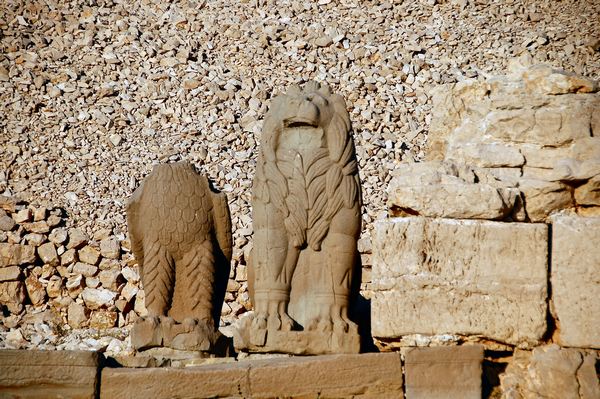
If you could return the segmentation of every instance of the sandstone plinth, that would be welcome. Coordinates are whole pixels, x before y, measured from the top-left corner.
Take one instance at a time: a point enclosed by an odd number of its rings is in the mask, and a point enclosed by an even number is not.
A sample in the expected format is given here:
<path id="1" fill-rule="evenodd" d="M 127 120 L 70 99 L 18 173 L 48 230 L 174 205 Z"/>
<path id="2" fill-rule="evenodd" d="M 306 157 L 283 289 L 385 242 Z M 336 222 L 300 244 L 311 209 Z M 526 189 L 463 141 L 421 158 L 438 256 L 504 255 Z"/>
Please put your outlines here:
<path id="1" fill-rule="evenodd" d="M 71 398 L 95 398 L 98 381 L 99 354 L 92 352 L 66 351 L 0 350 L 0 397 L 48 398 L 52 397 Z"/>
<path id="2" fill-rule="evenodd" d="M 446 399 L 450 398 L 473 399 L 481 399 L 483 347 L 479 345 L 472 346 L 418 348 L 412 348 L 407 351 L 405 363 L 406 381 L 405 386 L 407 399 Z"/>

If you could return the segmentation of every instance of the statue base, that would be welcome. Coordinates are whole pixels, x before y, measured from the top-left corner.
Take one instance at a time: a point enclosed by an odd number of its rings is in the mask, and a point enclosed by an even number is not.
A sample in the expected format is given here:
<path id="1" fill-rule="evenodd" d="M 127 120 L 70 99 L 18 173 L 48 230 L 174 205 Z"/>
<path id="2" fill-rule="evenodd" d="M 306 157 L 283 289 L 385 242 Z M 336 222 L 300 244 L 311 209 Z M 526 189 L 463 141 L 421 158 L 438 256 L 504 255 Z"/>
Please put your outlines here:
<path id="1" fill-rule="evenodd" d="M 218 356 L 230 356 L 231 339 L 212 329 L 201 322 L 191 323 L 177 323 L 169 318 L 160 317 L 158 318 L 141 318 L 136 321 L 130 333 L 131 343 L 133 348 L 138 351 L 155 347 L 164 347 L 186 351 L 199 351 L 214 354 Z"/>
<path id="2" fill-rule="evenodd" d="M 234 346 L 236 350 L 253 353 L 286 353 L 296 355 L 346 354 L 356 354 L 360 352 L 360 337 L 358 333 L 351 331 L 347 332 L 297 331 L 288 331 L 261 329 L 251 327 L 251 317 L 241 320 L 240 326 L 234 332 Z"/>

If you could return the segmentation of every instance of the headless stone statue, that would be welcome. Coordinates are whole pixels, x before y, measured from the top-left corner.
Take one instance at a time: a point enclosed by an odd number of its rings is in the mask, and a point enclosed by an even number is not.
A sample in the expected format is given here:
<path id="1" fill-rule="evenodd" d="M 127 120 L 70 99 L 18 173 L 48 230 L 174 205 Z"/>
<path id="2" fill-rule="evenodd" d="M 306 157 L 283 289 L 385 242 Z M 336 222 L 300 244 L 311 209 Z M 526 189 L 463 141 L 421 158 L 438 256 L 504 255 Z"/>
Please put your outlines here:
<path id="1" fill-rule="evenodd" d="M 224 339 L 218 331 L 219 317 L 225 290 L 232 250 L 231 222 L 225 194 L 213 192 L 206 177 L 197 174 L 189 163 L 158 164 L 131 197 L 127 207 L 127 216 L 132 249 L 140 267 L 148 315 L 137 320 L 131 332 L 132 346 L 137 349 L 162 346 L 186 350 L 215 351 L 215 345 Z"/>
<path id="2" fill-rule="evenodd" d="M 286 94 L 276 97 L 265 119 L 253 190 L 253 215 L 254 237 L 253 251 L 249 269 L 249 285 L 254 305 L 254 315 L 243 320 L 235 338 L 235 348 L 258 352 L 285 352 L 299 354 L 344 353 L 359 352 L 360 342 L 356 325 L 348 317 L 352 280 L 357 258 L 357 242 L 361 229 L 361 192 L 350 121 L 343 98 L 315 82 L 308 82 L 303 90 L 293 85 Z"/>

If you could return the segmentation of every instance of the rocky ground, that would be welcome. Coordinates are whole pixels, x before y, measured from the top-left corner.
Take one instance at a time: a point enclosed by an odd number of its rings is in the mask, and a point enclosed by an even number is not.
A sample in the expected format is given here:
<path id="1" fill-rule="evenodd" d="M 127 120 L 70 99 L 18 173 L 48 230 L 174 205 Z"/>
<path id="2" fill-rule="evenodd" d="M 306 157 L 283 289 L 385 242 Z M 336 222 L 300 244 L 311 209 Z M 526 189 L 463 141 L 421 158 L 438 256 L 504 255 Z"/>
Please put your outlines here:
<path id="1" fill-rule="evenodd" d="M 368 236 L 372 221 L 385 215 L 385 189 L 396 164 L 423 160 L 431 116 L 431 88 L 440 84 L 504 73 L 509 59 L 529 52 L 533 59 L 598 80 L 600 76 L 600 2 L 594 0 L 570 1 L 453 0 L 449 1 L 174 1 L 8 1 L 0 4 L 0 194 L 19 198 L 34 207 L 62 208 L 62 229 L 79 228 L 96 245 L 104 238 L 126 240 L 124 203 L 154 163 L 185 159 L 191 161 L 229 195 L 235 239 L 234 263 L 241 276 L 251 238 L 250 190 L 263 118 L 272 97 L 291 84 L 314 79 L 327 82 L 346 98 L 354 128 L 365 205 L 363 250 L 369 252 Z M 245 292 L 244 277 L 235 275 L 238 282 L 229 299 L 239 298 Z M 11 242 L 29 243 L 24 229 Z M 65 285 L 68 278 L 57 273 Z"/>

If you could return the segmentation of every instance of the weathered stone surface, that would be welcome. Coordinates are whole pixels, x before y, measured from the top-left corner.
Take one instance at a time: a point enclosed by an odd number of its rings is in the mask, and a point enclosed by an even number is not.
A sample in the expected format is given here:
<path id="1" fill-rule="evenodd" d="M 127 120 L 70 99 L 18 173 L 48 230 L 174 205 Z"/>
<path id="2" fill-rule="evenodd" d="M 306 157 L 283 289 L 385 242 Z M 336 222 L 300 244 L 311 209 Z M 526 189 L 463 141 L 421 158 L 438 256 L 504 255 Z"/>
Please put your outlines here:
<path id="1" fill-rule="evenodd" d="M 588 218 L 573 216 L 554 216 L 552 220 L 552 263 L 550 268 L 555 316 L 558 320 L 558 337 L 560 344 L 566 346 L 600 348 L 600 282 L 600 217 Z"/>
<path id="2" fill-rule="evenodd" d="M 503 219 L 510 215 L 514 209 L 518 194 L 518 190 L 505 187 L 498 187 L 479 180 L 474 170 L 467 166 L 457 164 L 450 162 L 427 162 L 423 163 L 402 164 L 394 171 L 394 175 L 388 187 L 388 202 L 392 215 L 399 216 L 418 215 L 428 217 L 462 218 L 469 219 Z"/>
<path id="3" fill-rule="evenodd" d="M 501 387 L 504 397 L 530 399 L 594 399 L 600 397 L 600 386 L 595 367 L 598 357 L 592 353 L 588 353 L 572 348 L 560 348 L 557 344 L 535 348 L 532 352 L 516 350 L 512 361 L 500 377 Z"/>
<path id="4" fill-rule="evenodd" d="M 100 253 L 97 249 L 89 245 L 84 247 L 78 251 L 78 256 L 82 263 L 83 262 L 92 265 L 96 265 L 98 262 L 100 257 Z"/>
<path id="5" fill-rule="evenodd" d="M 35 253 L 35 246 L 17 244 L 5 243 L 0 243 L 0 267 L 10 266 L 15 265 L 20 265 L 34 262 L 36 258 Z"/>
<path id="6" fill-rule="evenodd" d="M 44 263 L 54 266 L 59 265 L 59 258 L 55 247 L 52 242 L 48 242 L 38 247 L 37 252 L 38 250 L 38 255 Z"/>
<path id="7" fill-rule="evenodd" d="M 131 341 L 135 349 L 162 346 L 189 350 L 218 351 L 224 338 L 218 330 L 219 320 L 216 311 L 220 308 L 225 292 L 225 282 L 229 272 L 232 249 L 231 220 L 226 195 L 222 193 L 213 191 L 206 176 L 198 174 L 189 162 L 156 165 L 152 172 L 134 192 L 127 206 L 128 224 L 133 252 L 140 265 L 145 293 L 148 316 L 137 320 L 131 331 Z"/>
<path id="8" fill-rule="evenodd" d="M 1 267 L 0 270 L 0 282 L 3 281 L 7 281 L 18 280 L 21 274 L 21 269 L 17 266 L 11 266 L 7 267 Z"/>
<path id="9" fill-rule="evenodd" d="M 39 280 L 35 275 L 30 275 L 25 279 L 25 283 L 28 296 L 32 304 L 36 306 L 40 305 L 45 302 L 46 295 L 46 291 L 45 289 Z"/>
<path id="10" fill-rule="evenodd" d="M 8 310 L 10 312 L 14 314 L 19 314 L 23 308 L 23 304 L 25 300 L 26 296 L 25 291 L 25 286 L 23 282 L 17 281 L 9 281 L 0 283 L 0 305 L 5 306 Z"/>
<path id="11" fill-rule="evenodd" d="M 412 348 L 405 353 L 405 387 L 407 399 L 444 399 L 448 398 L 481 399 L 483 346 L 474 345 L 472 346 L 446 347 Z"/>
<path id="12" fill-rule="evenodd" d="M 114 239 L 105 239 L 100 242 L 100 253 L 103 257 L 113 259 L 118 259 L 120 254 L 120 245 L 118 241 Z"/>
<path id="13" fill-rule="evenodd" d="M 104 288 L 92 288 L 86 287 L 81 294 L 81 298 L 82 297 L 87 307 L 93 310 L 112 304 L 117 294 L 116 293 Z"/>
<path id="14" fill-rule="evenodd" d="M 98 310 L 91 312 L 89 325 L 91 328 L 104 329 L 114 327 L 117 320 L 117 312 L 105 310 Z"/>
<path id="15" fill-rule="evenodd" d="M 312 357 L 283 358 L 264 360 L 248 360 L 234 363 L 207 365 L 183 369 L 165 368 L 143 369 L 115 369 L 105 368 L 102 374 L 101 397 L 120 397 L 124 398 L 143 397 L 164 398 L 179 397 L 183 398 L 244 397 L 260 398 L 275 397 L 303 398 L 318 397 L 336 398 L 345 397 L 377 398 L 386 397 L 402 397 L 402 372 L 399 353 L 387 354 L 331 355 Z"/>
<path id="16" fill-rule="evenodd" d="M 434 106 L 429 139 L 430 147 L 429 160 L 448 160 L 492 169 L 510 166 L 522 169 L 522 176 L 510 180 L 511 185 L 520 189 L 523 193 L 525 210 L 530 221 L 538 222 L 545 221 L 552 213 L 577 206 L 598 206 L 600 195 L 594 178 L 600 174 L 600 138 L 593 134 L 600 112 L 600 94 L 589 79 L 543 65 L 521 67 L 510 75 L 480 80 L 469 80 L 437 89 L 433 97 Z M 573 187 L 577 188 L 573 197 Z"/>
<path id="17" fill-rule="evenodd" d="M 68 323 L 72 328 L 80 328 L 86 323 L 88 319 L 86 309 L 83 305 L 75 302 L 71 302 L 68 307 L 67 313 L 67 317 Z"/>
<path id="18" fill-rule="evenodd" d="M 496 168 L 497 167 L 520 167 L 526 162 L 524 157 L 516 146 L 496 142 L 490 143 L 466 142 L 468 143 L 453 143 L 448 147 L 445 159 L 480 167 Z"/>
<path id="19" fill-rule="evenodd" d="M 576 188 L 574 192 L 574 196 L 575 200 L 578 205 L 595 206 L 600 206 L 600 175 L 597 175 L 588 181 L 584 184 Z"/>
<path id="20" fill-rule="evenodd" d="M 80 229 L 75 228 L 73 229 L 69 229 L 68 234 L 68 238 L 69 240 L 66 248 L 70 249 L 74 248 L 77 249 L 81 248 L 88 242 L 89 238 L 87 234 Z"/>
<path id="21" fill-rule="evenodd" d="M 42 398 L 58 397 L 71 398 L 95 398 L 99 381 L 98 379 L 99 355 L 94 352 L 64 351 L 10 350 L 1 350 L 0 355 L 0 396 L 7 397 Z"/>
<path id="22" fill-rule="evenodd" d="M 554 211 L 573 207 L 574 205 L 571 193 L 567 186 L 559 182 L 552 182 L 536 179 L 522 179 L 519 183 L 519 188 L 525 197 L 526 209 L 527 215 L 531 221 L 536 222 L 545 221 L 548 216 Z"/>
<path id="23" fill-rule="evenodd" d="M 452 334 L 479 335 L 514 345 L 529 345 L 537 343 L 546 330 L 547 262 L 547 225 L 541 224 L 506 223 L 485 221 L 434 219 L 418 217 L 390 219 L 376 223 L 373 241 L 373 262 L 372 333 L 375 338 L 389 339 L 411 334 Z"/>
<path id="24" fill-rule="evenodd" d="M 0 231 L 11 231 L 14 227 L 16 223 L 14 219 L 9 216 L 4 215 L 0 217 Z"/>
<path id="25" fill-rule="evenodd" d="M 283 94 L 274 99 L 264 121 L 252 197 L 254 238 L 252 261 L 248 272 L 249 288 L 254 306 L 253 320 L 240 327 L 247 330 L 239 335 L 258 338 L 236 342 L 236 346 L 241 349 L 251 341 L 252 349 L 267 352 L 295 353 L 299 350 L 311 351 L 322 345 L 321 334 L 312 334 L 316 331 L 333 332 L 333 339 L 339 344 L 320 353 L 347 353 L 360 347 L 353 344 L 359 339 L 358 327 L 348 314 L 349 303 L 359 292 L 352 290 L 357 256 L 357 243 L 361 229 L 361 190 L 351 124 L 345 100 L 326 85 L 311 81 L 302 88 L 293 85 Z M 293 330 L 297 340 L 275 339 Z M 318 341 L 313 347 L 311 341 L 315 336 Z M 300 347 L 304 342 L 308 345 L 304 350 Z"/>

